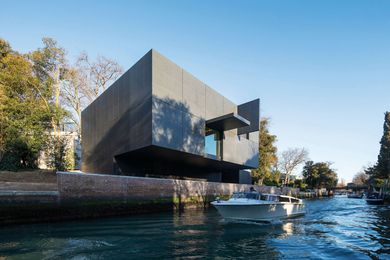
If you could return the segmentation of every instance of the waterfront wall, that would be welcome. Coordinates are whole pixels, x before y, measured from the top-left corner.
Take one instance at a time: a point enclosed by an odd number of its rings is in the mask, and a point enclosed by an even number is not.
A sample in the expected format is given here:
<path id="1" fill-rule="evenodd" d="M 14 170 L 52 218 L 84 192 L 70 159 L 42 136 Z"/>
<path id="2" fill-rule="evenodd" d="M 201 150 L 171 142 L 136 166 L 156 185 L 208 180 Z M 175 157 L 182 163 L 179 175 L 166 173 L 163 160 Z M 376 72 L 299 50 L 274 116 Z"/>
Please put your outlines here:
<path id="1" fill-rule="evenodd" d="M 298 189 L 280 189 L 275 187 L 199 181 L 122 176 L 69 172 L 57 172 L 57 183 L 54 183 L 55 179 L 50 177 L 50 183 L 10 183 L 4 182 L 0 189 L 0 226 L 13 223 L 26 223 L 65 220 L 72 219 L 136 214 L 143 213 L 179 210 L 192 207 L 203 208 L 208 206 L 209 202 L 219 197 L 223 199 L 238 191 L 247 191 L 252 187 L 263 193 L 288 194 L 294 195 L 298 194 Z M 39 184 L 40 189 L 34 187 Z"/>
<path id="2" fill-rule="evenodd" d="M 150 204 L 169 204 L 177 208 L 191 206 L 207 206 L 209 202 L 217 197 L 226 197 L 237 191 L 249 191 L 250 187 L 253 187 L 260 192 L 280 194 L 298 194 L 298 189 L 280 189 L 275 187 L 240 184 L 210 182 L 187 180 L 152 178 L 95 174 L 67 172 L 57 172 L 57 178 L 61 204 L 96 203 L 118 203 L 136 206 Z"/>

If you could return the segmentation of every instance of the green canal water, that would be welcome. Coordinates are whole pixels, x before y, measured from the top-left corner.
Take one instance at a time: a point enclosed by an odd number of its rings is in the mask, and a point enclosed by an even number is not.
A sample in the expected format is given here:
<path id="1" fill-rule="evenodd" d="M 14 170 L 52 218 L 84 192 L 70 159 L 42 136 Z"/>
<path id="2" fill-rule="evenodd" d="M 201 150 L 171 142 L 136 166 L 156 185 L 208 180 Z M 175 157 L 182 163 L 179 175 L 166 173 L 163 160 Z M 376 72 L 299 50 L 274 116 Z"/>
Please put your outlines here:
<path id="1" fill-rule="evenodd" d="M 169 259 L 173 258 L 228 259 L 385 259 L 390 259 L 390 206 L 367 206 L 364 200 L 341 198 L 306 200 L 307 213 L 304 217 L 267 224 L 226 223 L 213 208 L 206 211 L 187 211 L 181 214 L 165 213 L 103 219 L 76 221 L 61 223 L 21 225 L 0 228 L 0 259 Z"/>

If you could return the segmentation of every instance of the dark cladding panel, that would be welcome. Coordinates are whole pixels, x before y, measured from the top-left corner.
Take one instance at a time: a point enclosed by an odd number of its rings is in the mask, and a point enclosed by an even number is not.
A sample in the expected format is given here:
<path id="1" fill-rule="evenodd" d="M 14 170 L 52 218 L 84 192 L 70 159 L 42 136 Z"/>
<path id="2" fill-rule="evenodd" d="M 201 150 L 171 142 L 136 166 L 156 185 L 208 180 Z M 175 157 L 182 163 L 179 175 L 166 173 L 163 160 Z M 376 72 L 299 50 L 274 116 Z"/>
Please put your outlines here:
<path id="1" fill-rule="evenodd" d="M 238 106 L 238 114 L 246 119 L 250 121 L 250 125 L 244 127 L 238 128 L 238 135 L 243 134 L 259 131 L 260 115 L 260 101 L 259 99 L 255 99 L 255 100 L 242 104 Z"/>
<path id="2" fill-rule="evenodd" d="M 191 113 L 183 113 L 183 151 L 194 154 L 200 155 L 204 156 L 205 142 L 205 123 L 204 119 L 190 114 Z"/>
<path id="3" fill-rule="evenodd" d="M 152 113 L 152 141 L 153 145 L 155 145 L 182 151 L 183 149 L 183 114 L 182 110 L 184 105 L 180 102 L 178 102 L 174 99 L 166 98 L 162 100 L 153 96 Z"/>
<path id="4" fill-rule="evenodd" d="M 141 147 L 151 145 L 151 127 L 152 121 L 151 111 L 152 107 L 151 103 L 152 89 L 152 53 L 150 51 L 118 79 L 82 112 L 82 134 L 83 138 L 82 155 L 82 170 L 99 173 L 112 173 L 113 169 L 113 159 L 116 154 L 124 152 Z"/>
<path id="5" fill-rule="evenodd" d="M 137 149 L 141 147 L 147 146 L 152 144 L 152 98 L 147 98 L 141 103 L 136 106 L 133 106 L 130 110 L 130 115 L 129 119 L 130 127 L 130 132 L 123 132 L 122 134 L 127 137 L 130 141 L 128 144 L 127 150 L 132 150 Z M 119 151 L 116 151 L 115 155 L 119 153 Z"/>
<path id="6" fill-rule="evenodd" d="M 224 114 L 223 105 L 224 97 L 221 95 L 210 87 L 206 86 L 206 102 L 205 104 L 206 108 L 205 114 L 206 112 L 206 120 L 217 117 L 221 116 Z"/>
<path id="7" fill-rule="evenodd" d="M 233 103 L 173 63 L 154 51 L 150 51 L 82 112 L 83 158 L 82 171 L 101 173 L 121 172 L 125 174 L 140 174 L 144 176 L 156 175 L 161 176 L 184 176 L 212 181 L 239 182 L 246 176 L 237 174 L 240 169 L 256 168 L 258 164 L 258 151 L 259 103 L 259 99 L 237 106 Z M 222 160 L 217 160 L 204 157 L 206 120 L 216 128 L 224 132 L 222 143 Z M 240 134 L 249 134 L 240 138 Z"/>

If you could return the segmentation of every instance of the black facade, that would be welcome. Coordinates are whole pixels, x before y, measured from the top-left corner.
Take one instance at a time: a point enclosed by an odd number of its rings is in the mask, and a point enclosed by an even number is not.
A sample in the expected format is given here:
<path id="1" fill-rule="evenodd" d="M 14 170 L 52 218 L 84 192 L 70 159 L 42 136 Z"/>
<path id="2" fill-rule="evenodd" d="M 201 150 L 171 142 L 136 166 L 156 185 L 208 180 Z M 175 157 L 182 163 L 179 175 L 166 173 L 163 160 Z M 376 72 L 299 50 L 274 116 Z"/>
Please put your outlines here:
<path id="1" fill-rule="evenodd" d="M 248 174 L 241 170 L 258 168 L 259 99 L 238 106 L 233 103 L 181 68 L 152 49 L 82 112 L 82 134 L 83 138 L 82 157 L 82 171 L 87 172 L 162 177 L 203 179 L 208 181 L 239 182 Z"/>

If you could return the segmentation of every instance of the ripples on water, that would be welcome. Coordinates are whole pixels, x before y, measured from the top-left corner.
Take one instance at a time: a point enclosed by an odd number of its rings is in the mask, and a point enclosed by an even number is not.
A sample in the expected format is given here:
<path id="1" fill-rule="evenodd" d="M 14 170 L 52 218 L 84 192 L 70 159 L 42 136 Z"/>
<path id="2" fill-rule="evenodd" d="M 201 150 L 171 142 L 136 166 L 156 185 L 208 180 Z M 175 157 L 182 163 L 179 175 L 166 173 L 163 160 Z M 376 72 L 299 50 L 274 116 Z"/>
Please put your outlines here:
<path id="1" fill-rule="evenodd" d="M 0 229 L 0 259 L 4 257 L 12 259 L 114 259 L 187 258 L 246 259 L 333 259 L 337 258 L 352 259 L 390 259 L 390 206 L 368 206 L 363 199 L 332 198 L 306 201 L 307 214 L 303 217 L 284 221 L 276 221 L 271 224 L 230 223 L 223 220 L 213 208 L 207 211 L 188 211 L 182 214 L 163 213 L 129 217 L 47 224 L 20 225 Z"/>

